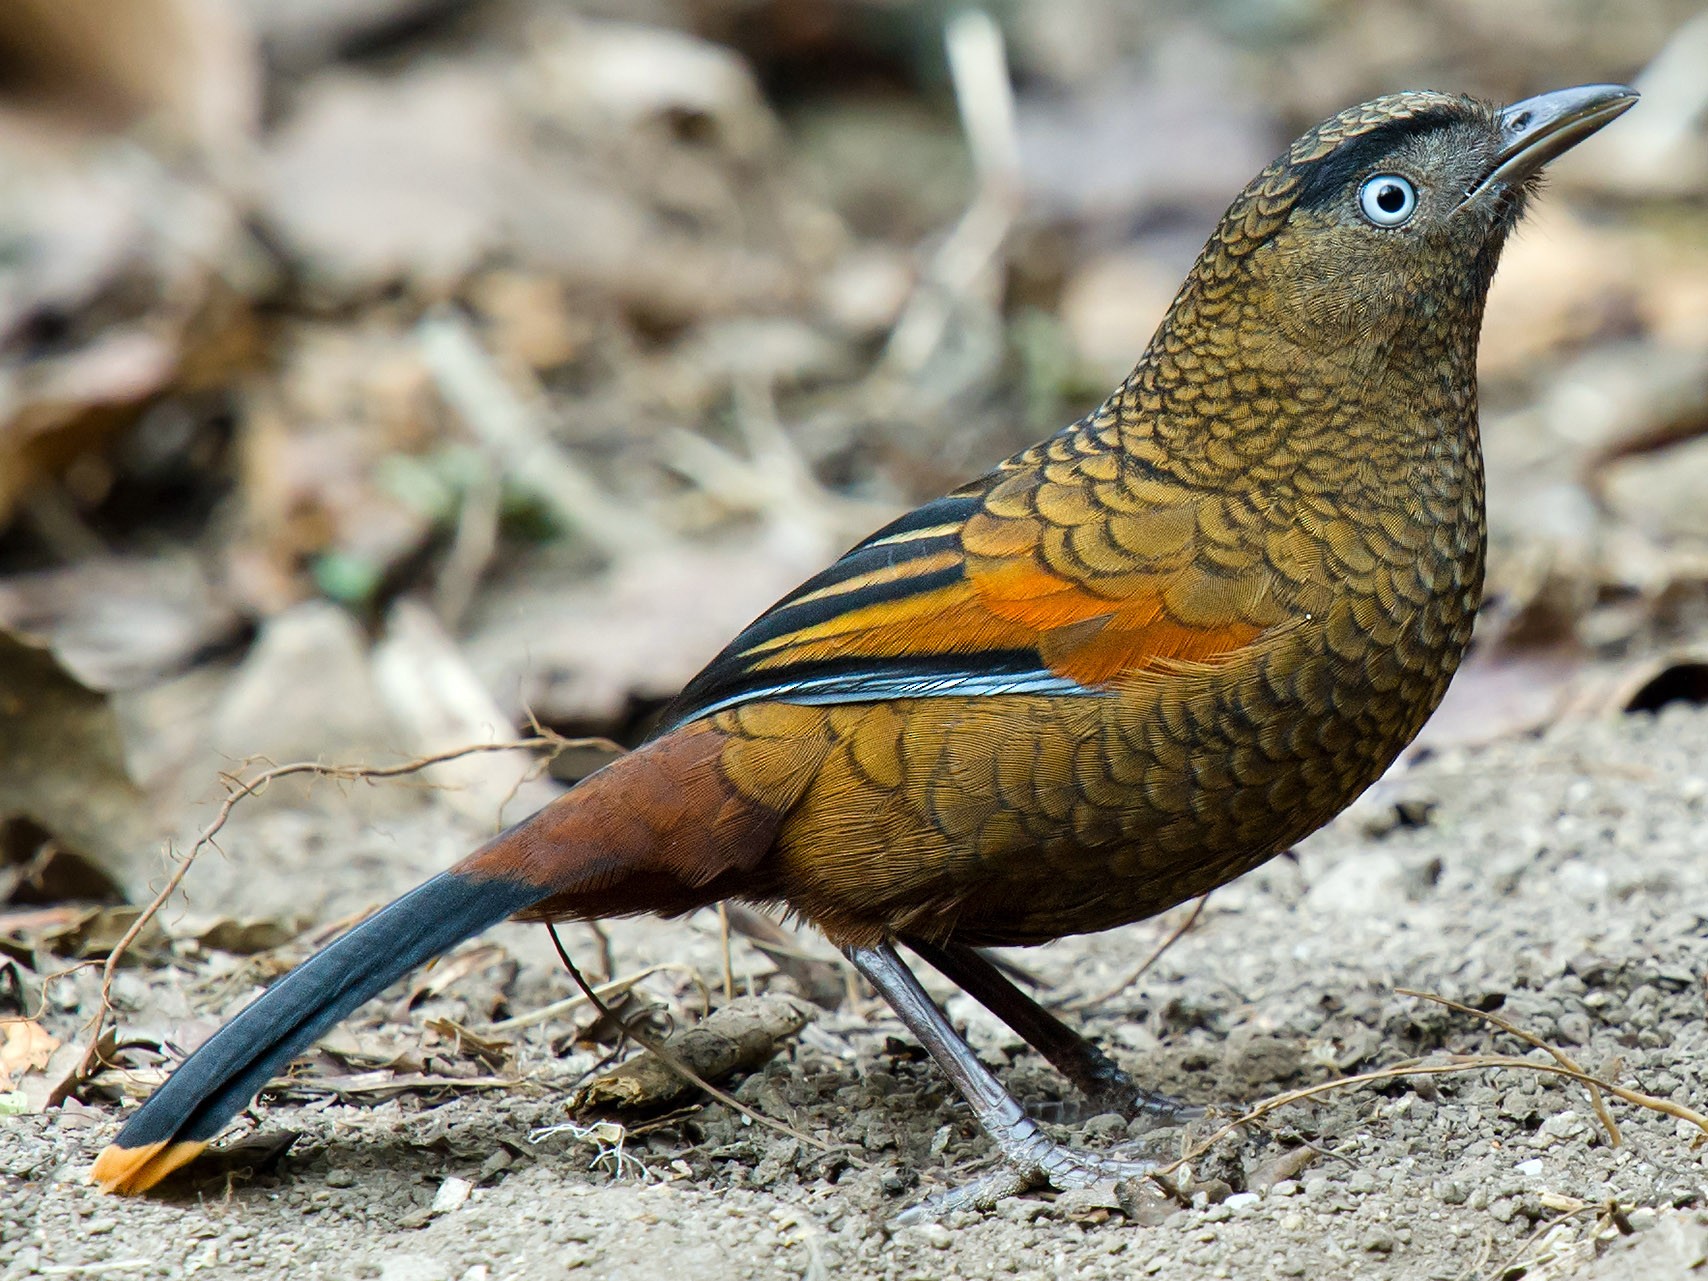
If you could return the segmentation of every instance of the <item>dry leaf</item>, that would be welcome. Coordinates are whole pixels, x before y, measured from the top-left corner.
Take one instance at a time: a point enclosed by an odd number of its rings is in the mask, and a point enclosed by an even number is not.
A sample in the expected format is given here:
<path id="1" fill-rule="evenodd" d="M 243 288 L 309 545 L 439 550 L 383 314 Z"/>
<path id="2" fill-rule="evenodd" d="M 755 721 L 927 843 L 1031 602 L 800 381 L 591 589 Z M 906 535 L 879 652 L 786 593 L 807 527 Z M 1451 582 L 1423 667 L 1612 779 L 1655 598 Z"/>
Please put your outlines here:
<path id="1" fill-rule="evenodd" d="M 128 906 L 111 907 L 75 905 L 22 910 L 0 914 L 0 950 L 26 958 L 40 951 L 57 957 L 80 959 L 106 956 L 140 916 L 140 909 Z M 141 936 L 147 938 L 153 926 Z"/>
<path id="2" fill-rule="evenodd" d="M 519 1084 L 519 1078 L 508 1076 L 458 1076 L 417 1072 L 397 1073 L 386 1070 L 333 1076 L 296 1076 L 274 1080 L 264 1089 L 273 1094 L 331 1095 L 340 1099 L 361 1099 L 368 1102 L 377 1102 L 411 1092 L 433 1092 L 436 1096 L 448 1090 L 479 1090 L 511 1088 Z"/>
<path id="3" fill-rule="evenodd" d="M 116 7 L 103 0 L 10 0 L 0 21 L 0 45 L 8 66 L 6 95 L 12 108 L 46 115 L 75 128 L 119 133 L 145 122 L 216 154 L 228 154 L 256 124 L 260 99 L 259 69 L 247 31 L 222 0 L 130 0 Z"/>
<path id="4" fill-rule="evenodd" d="M 442 959 L 417 975 L 412 982 L 405 1003 L 406 1007 L 413 1007 L 421 998 L 437 996 L 449 990 L 464 979 L 493 965 L 513 961 L 509 950 L 498 944 L 480 944 Z"/>
<path id="5" fill-rule="evenodd" d="M 1622 520 L 1664 545 L 1689 540 L 1708 547 L 1708 435 L 1651 452 L 1632 454 L 1614 461 L 1599 477 L 1601 491 L 1609 507 Z M 1704 403 L 1697 429 L 1708 431 L 1708 401 Z"/>
<path id="6" fill-rule="evenodd" d="M 1477 745 L 1536 730 L 1558 718 L 1570 688 L 1585 668 L 1585 655 L 1574 647 L 1558 645 L 1546 648 L 1489 648 L 1473 652 L 1455 677 L 1441 703 L 1417 737 L 1411 751 Z"/>
<path id="7" fill-rule="evenodd" d="M 1200 49 L 1195 76 L 1164 84 L 1131 66 L 1095 83 L 1075 85 L 1066 95 L 1022 98 L 1018 124 L 1024 175 L 1039 208 L 1047 214 L 1126 228 L 1155 210 L 1195 210 L 1210 218 L 1274 155 L 1280 140 L 1267 108 L 1250 92 L 1247 79 L 1230 58 L 1209 66 Z"/>
<path id="8" fill-rule="evenodd" d="M 150 846 L 151 827 L 142 797 L 128 776 L 117 719 L 105 698 L 82 685 L 46 650 L 0 631 L 0 820 L 23 817 L 63 846 L 86 857 L 123 885 L 139 870 L 138 859 Z"/>
<path id="9" fill-rule="evenodd" d="M 29 1112 L 38 1113 L 58 1106 L 89 1081 L 98 1067 L 111 1060 L 116 1044 L 115 1032 L 109 1027 L 93 1046 L 86 1048 L 78 1042 L 68 1042 L 58 1045 L 42 1068 L 26 1076 L 20 1083 L 19 1090 L 25 1097 Z"/>
<path id="10" fill-rule="evenodd" d="M 1569 155 L 1557 166 L 1558 180 L 1569 188 L 1628 197 L 1634 192 L 1669 197 L 1699 195 L 1708 188 L 1708 11 L 1679 26 L 1646 68 L 1630 82 L 1642 95 L 1643 110 L 1617 131 L 1610 131 L 1606 142 L 1591 156 Z"/>
<path id="11" fill-rule="evenodd" d="M 504 243 L 508 212 L 507 165 L 522 148 L 494 79 L 470 68 L 438 63 L 386 80 L 344 72 L 319 76 L 306 89 L 290 116 L 269 140 L 257 195 L 263 218 L 293 257 L 297 270 L 316 286 L 339 296 L 365 295 L 396 281 L 406 281 L 431 294 L 447 290 Z"/>
<path id="12" fill-rule="evenodd" d="M 202 348 L 224 349 L 236 326 L 210 332 L 198 323 L 231 298 L 217 270 L 232 265 L 240 238 L 238 212 L 209 181 L 182 162 L 186 150 L 211 169 L 223 166 L 253 130 L 259 103 L 258 69 L 241 26 L 220 0 L 141 0 L 114 8 L 100 0 L 17 0 L 0 10 L 0 56 L 7 73 L 0 87 L 0 182 L 9 194 L 0 212 L 0 241 L 11 247 L 0 259 L 0 527 L 41 480 L 102 449 L 145 401 L 204 360 Z M 161 163 L 140 148 L 163 144 L 175 160 Z"/>
<path id="13" fill-rule="evenodd" d="M 41 1071 L 47 1068 L 55 1052 L 62 1043 L 34 1021 L 26 1019 L 6 1020 L 0 1027 L 4 1039 L 0 1043 L 0 1091 L 10 1091 L 16 1088 L 15 1082 L 26 1073 Z"/>
<path id="14" fill-rule="evenodd" d="M 267 917 L 236 918 L 224 915 L 186 914 L 173 919 L 169 928 L 169 937 L 176 941 L 193 941 L 203 948 L 244 956 L 256 955 L 284 945 L 299 935 L 306 926 L 306 918 L 297 916 L 287 918 Z"/>
<path id="15" fill-rule="evenodd" d="M 511 1043 L 483 1037 L 451 1019 L 445 1018 L 427 1020 L 425 1027 L 450 1041 L 458 1052 L 471 1054 L 484 1062 L 491 1068 L 496 1070 L 502 1067 L 511 1054 L 513 1047 Z"/>
<path id="16" fill-rule="evenodd" d="M 306 759 L 353 760 L 393 758 L 397 734 L 377 696 L 369 663 L 367 639 L 350 613 L 326 601 L 310 601 L 294 606 L 268 620 L 229 684 L 213 718 L 208 737 L 213 749 L 231 761 L 260 756 L 279 761 Z M 276 801 L 294 793 L 284 786 L 265 793 Z M 382 799 L 383 792 L 373 788 L 367 795 Z"/>
<path id="17" fill-rule="evenodd" d="M 147 684 L 177 670 L 216 644 L 235 638 L 243 620 L 218 596 L 202 571 L 191 561 L 158 556 L 91 560 L 66 568 L 0 580 L 0 628 L 51 647 L 56 657 L 78 680 L 92 690 L 109 691 Z"/>
<path id="18" fill-rule="evenodd" d="M 1600 716 L 1631 712 L 1652 712 L 1674 702 L 1696 705 L 1708 704 L 1708 646 L 1683 649 L 1619 664 L 1603 664 L 1573 690 L 1563 714 L 1574 716 Z"/>

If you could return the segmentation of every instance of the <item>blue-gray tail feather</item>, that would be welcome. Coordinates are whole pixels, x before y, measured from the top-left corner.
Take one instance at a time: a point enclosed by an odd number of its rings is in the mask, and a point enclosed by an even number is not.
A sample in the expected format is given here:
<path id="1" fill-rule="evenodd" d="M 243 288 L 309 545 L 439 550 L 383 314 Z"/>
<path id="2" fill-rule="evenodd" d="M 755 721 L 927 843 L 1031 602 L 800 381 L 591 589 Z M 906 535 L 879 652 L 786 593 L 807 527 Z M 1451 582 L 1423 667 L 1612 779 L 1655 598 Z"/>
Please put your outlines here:
<path id="1" fill-rule="evenodd" d="M 447 871 L 438 875 L 370 917 L 277 982 L 196 1050 L 126 1123 L 116 1141 L 119 1147 L 134 1149 L 165 1140 L 208 1141 L 286 1064 L 355 1008 L 421 964 L 545 896 L 540 888 L 517 880 L 474 878 Z"/>

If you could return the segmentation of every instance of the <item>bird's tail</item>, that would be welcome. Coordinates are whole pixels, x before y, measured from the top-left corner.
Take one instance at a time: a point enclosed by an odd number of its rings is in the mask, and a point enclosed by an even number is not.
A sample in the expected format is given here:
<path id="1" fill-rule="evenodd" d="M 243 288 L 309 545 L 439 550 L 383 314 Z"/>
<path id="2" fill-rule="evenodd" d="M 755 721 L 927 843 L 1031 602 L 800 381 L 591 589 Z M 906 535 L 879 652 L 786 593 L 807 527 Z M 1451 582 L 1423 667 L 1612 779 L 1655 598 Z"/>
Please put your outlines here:
<path id="1" fill-rule="evenodd" d="M 237 1112 L 284 1065 L 347 1014 L 417 966 L 541 897 L 538 889 L 521 882 L 494 880 L 478 883 L 450 871 L 434 877 L 360 924 L 278 982 L 194 1052 L 130 1120 L 94 1165 L 91 1178 L 109 1192 L 142 1192 L 199 1154 Z"/>
<path id="2" fill-rule="evenodd" d="M 720 735 L 706 730 L 682 731 L 621 759 L 552 804 L 367 919 L 273 985 L 192 1054 L 129 1120 L 92 1169 L 91 1178 L 109 1192 L 139 1194 L 196 1156 L 286 1063 L 354 1009 L 413 969 L 484 929 L 518 913 L 557 920 L 649 911 L 680 911 L 736 893 L 763 893 L 756 869 L 775 837 L 779 811 L 736 795 L 716 767 Z"/>

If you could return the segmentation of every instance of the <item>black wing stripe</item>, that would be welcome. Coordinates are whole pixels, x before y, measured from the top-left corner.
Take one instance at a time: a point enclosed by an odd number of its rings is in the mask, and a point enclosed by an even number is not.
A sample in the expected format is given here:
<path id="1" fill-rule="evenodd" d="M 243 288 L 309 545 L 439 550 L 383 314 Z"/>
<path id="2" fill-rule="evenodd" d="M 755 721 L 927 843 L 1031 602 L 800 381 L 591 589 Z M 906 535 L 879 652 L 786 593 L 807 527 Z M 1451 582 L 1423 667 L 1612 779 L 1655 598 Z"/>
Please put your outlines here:
<path id="1" fill-rule="evenodd" d="M 958 564 L 948 568 L 900 577 L 793 604 L 782 603 L 748 628 L 726 652 L 737 659 L 750 655 L 755 648 L 804 628 L 814 627 L 857 609 L 919 594 L 954 584 L 964 577 L 964 568 Z"/>
<path id="2" fill-rule="evenodd" d="M 872 544 L 944 525 L 959 526 L 979 509 L 983 496 L 982 491 L 952 494 L 925 503 L 900 517 L 863 540 L 855 547 L 856 551 Z"/>
<path id="3" fill-rule="evenodd" d="M 980 492 L 955 493 L 921 505 L 868 537 L 825 570 L 807 581 L 750 625 L 687 685 L 665 714 L 659 733 L 717 709 L 791 689 L 820 701 L 854 701 L 863 681 L 895 682 L 893 689 L 974 678 L 954 656 L 934 657 L 861 658 L 840 663 L 790 664 L 785 670 L 754 672 L 754 649 L 860 608 L 911 597 L 956 583 L 965 576 L 960 563 L 942 564 L 947 554 L 959 552 L 959 528 L 982 504 Z M 1012 673 L 1047 673 L 1037 653 L 1019 652 L 1001 657 Z M 981 656 L 980 671 L 1001 674 Z M 859 581 L 870 575 L 882 575 L 874 582 Z"/>

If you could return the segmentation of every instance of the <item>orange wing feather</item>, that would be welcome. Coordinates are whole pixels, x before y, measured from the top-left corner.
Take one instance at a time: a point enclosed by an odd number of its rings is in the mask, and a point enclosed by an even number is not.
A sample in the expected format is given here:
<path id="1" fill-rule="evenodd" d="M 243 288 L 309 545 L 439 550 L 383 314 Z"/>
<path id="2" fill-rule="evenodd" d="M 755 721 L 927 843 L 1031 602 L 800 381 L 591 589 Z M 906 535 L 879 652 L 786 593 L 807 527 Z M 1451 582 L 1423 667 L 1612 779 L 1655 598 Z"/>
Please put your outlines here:
<path id="1" fill-rule="evenodd" d="M 978 692 L 978 681 L 1024 670 L 1087 693 L 1143 674 L 1223 662 L 1294 617 L 1277 573 L 1259 553 L 1237 558 L 1250 539 L 1229 540 L 1254 513 L 1229 513 L 1225 495 L 1201 494 L 1147 477 L 1139 489 L 1111 489 L 1107 468 L 1034 453 L 955 495 L 928 505 L 868 539 L 753 624 L 689 688 L 674 723 L 751 697 L 851 702 L 883 697 L 906 672 L 919 672 L 919 693 Z M 835 673 L 835 696 L 810 695 L 826 671 Z"/>

